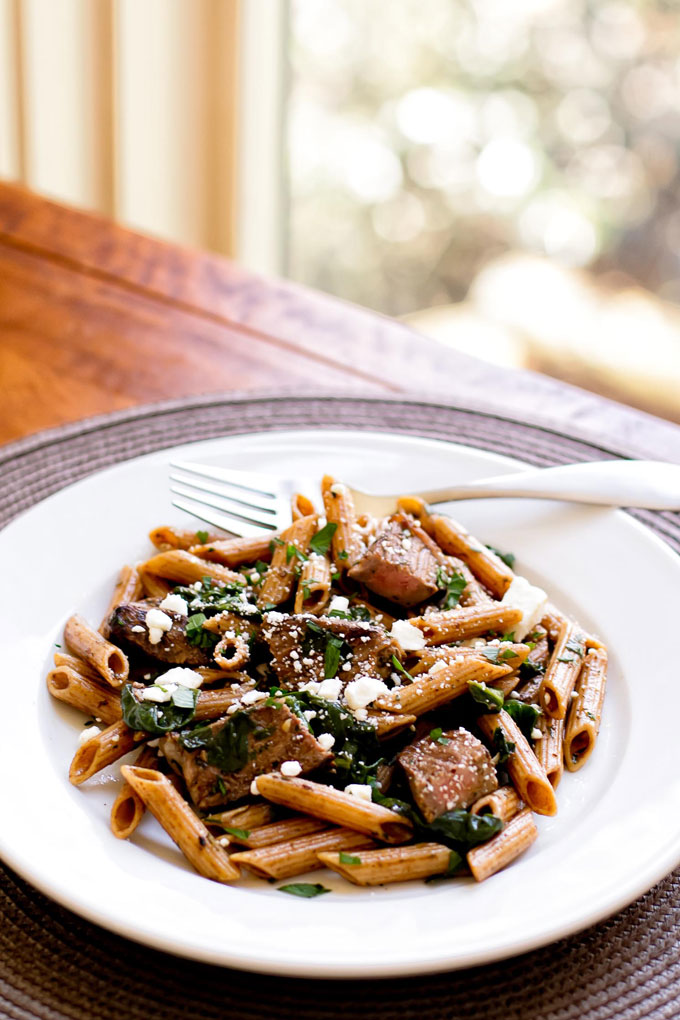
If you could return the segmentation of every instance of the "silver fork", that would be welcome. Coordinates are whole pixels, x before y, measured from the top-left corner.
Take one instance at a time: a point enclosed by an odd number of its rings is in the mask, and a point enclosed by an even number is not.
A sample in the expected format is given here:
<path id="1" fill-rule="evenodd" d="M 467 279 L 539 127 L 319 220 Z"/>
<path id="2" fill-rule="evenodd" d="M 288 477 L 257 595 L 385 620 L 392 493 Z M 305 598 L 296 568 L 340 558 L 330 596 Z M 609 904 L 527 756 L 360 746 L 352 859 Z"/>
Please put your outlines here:
<path id="1" fill-rule="evenodd" d="M 635 507 L 666 510 L 680 510 L 680 465 L 662 462 L 615 460 L 583 463 L 511 473 L 450 487 L 407 493 L 421 498 L 431 504 L 474 498 L 506 497 L 537 498 L 619 507 Z M 258 473 L 186 462 L 171 463 L 171 490 L 174 496 L 173 505 L 207 523 L 242 537 L 251 537 L 286 527 L 291 521 L 290 500 L 298 492 L 311 496 L 318 491 L 319 479 L 310 477 L 276 478 Z M 373 494 L 348 486 L 358 514 L 368 513 L 379 517 L 394 511 L 397 494 Z"/>

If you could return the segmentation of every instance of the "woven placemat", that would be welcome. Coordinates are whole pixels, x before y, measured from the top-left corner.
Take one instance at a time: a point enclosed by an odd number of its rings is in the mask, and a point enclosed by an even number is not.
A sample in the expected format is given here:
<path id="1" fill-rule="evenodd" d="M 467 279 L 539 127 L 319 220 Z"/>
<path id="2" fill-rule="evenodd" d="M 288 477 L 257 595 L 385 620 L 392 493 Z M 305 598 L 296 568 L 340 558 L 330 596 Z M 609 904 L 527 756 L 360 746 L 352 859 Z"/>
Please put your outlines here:
<path id="1" fill-rule="evenodd" d="M 680 870 L 663 881 L 637 902 L 608 921 L 541 950 L 492 965 L 440 975 L 377 981 L 326 982 L 255 975 L 178 959 L 137 945 L 83 920 L 40 894 L 8 869 L 0 866 L 0 1016 L 20 1020 L 119 1020 L 139 1017 L 143 1020 L 301 1018 L 441 1018 L 445 1020 L 593 1020 L 680 1017 Z M 405 400 L 208 397 L 137 409 L 46 432 L 0 449 L 0 526 L 64 485 L 117 462 L 182 442 L 261 430 L 314 427 L 374 429 L 450 440 L 517 457 L 539 466 L 627 455 L 614 441 L 600 445 L 473 410 Z M 680 514 L 636 512 L 638 516 L 680 553 Z"/>

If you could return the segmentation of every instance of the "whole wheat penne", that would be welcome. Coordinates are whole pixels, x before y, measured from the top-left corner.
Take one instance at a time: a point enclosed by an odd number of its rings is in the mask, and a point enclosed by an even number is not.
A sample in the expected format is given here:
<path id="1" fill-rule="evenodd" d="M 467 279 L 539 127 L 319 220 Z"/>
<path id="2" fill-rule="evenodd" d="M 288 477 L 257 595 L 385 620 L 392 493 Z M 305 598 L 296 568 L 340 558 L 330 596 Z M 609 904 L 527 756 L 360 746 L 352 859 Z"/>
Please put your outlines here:
<path id="1" fill-rule="evenodd" d="M 536 727 L 541 733 L 541 737 L 534 742 L 534 751 L 546 774 L 552 786 L 556 789 L 562 777 L 564 769 L 564 738 L 565 720 L 552 718 L 544 714 L 537 718 Z"/>
<path id="2" fill-rule="evenodd" d="M 334 480 L 330 475 L 322 478 L 321 489 L 325 513 L 328 521 L 337 525 L 332 540 L 332 556 L 337 570 L 343 572 L 350 568 L 361 555 L 362 541 L 356 526 L 356 517 L 353 499 L 347 486 Z"/>
<path id="3" fill-rule="evenodd" d="M 540 703 L 545 712 L 554 718 L 563 719 L 570 704 L 570 698 L 581 669 L 585 653 L 585 636 L 574 622 L 565 618 L 562 623 L 557 641 L 549 660 L 541 683 L 540 694 Z"/>
<path id="4" fill-rule="evenodd" d="M 550 643 L 554 645 L 558 640 L 565 621 L 565 617 L 552 604 L 548 604 L 547 611 L 541 619 L 540 624 L 546 631 Z"/>
<path id="5" fill-rule="evenodd" d="M 105 639 L 80 616 L 76 614 L 69 618 L 64 629 L 64 638 L 69 647 L 90 665 L 113 687 L 119 688 L 126 682 L 129 672 L 129 665 L 127 657 L 120 649 Z"/>
<path id="6" fill-rule="evenodd" d="M 203 577 L 209 577 L 221 584 L 227 584 L 231 582 L 243 583 L 243 576 L 219 564 L 210 562 L 182 549 L 173 549 L 158 553 L 140 566 L 142 570 L 158 577 L 183 584 L 189 584 L 201 581 Z"/>
<path id="7" fill-rule="evenodd" d="M 108 620 L 111 614 L 117 607 L 124 603 L 136 601 L 141 596 L 143 588 L 138 569 L 134 566 L 124 565 L 121 569 L 109 603 L 100 625 L 99 630 L 103 637 L 108 638 L 109 634 Z"/>
<path id="8" fill-rule="evenodd" d="M 522 803 L 514 787 L 510 786 L 502 786 L 495 791 L 480 798 L 470 807 L 470 812 L 477 815 L 486 814 L 492 814 L 506 822 L 518 812 Z"/>
<path id="9" fill-rule="evenodd" d="M 331 571 L 330 560 L 326 557 L 312 552 L 303 564 L 298 581 L 294 607 L 295 614 L 299 614 L 308 612 L 319 613 L 324 609 L 330 600 L 331 579 Z"/>
<path id="10" fill-rule="evenodd" d="M 230 835 L 230 842 L 253 849 L 287 843 L 293 840 L 319 832 L 328 830 L 328 822 L 308 816 L 301 815 L 296 817 L 289 818 L 269 824 L 244 830 L 242 834 Z"/>
<path id="11" fill-rule="evenodd" d="M 147 571 L 140 567 L 139 572 L 145 597 L 163 599 L 173 590 L 173 583 Z"/>
<path id="12" fill-rule="evenodd" d="M 232 854 L 231 860 L 245 867 L 259 877 L 279 879 L 287 878 L 322 868 L 317 855 L 324 850 L 347 850 L 368 849 L 375 846 L 375 842 L 362 833 L 346 828 L 330 828 L 323 831 L 308 835 L 288 842 Z"/>
<path id="13" fill-rule="evenodd" d="M 409 618 L 409 623 L 419 629 L 423 634 L 427 645 L 436 645 L 460 641 L 495 631 L 505 633 L 512 630 L 522 617 L 522 611 L 510 606 L 493 603 L 483 604 L 430 613 L 424 616 Z"/>
<path id="14" fill-rule="evenodd" d="M 389 694 L 376 699 L 374 707 L 381 710 L 419 716 L 435 709 L 468 691 L 468 681 L 495 682 L 510 672 L 509 667 L 494 665 L 485 659 L 468 656 L 462 656 L 449 662 L 438 662 L 426 673 L 418 675 L 413 682 L 393 689 Z"/>
<path id="15" fill-rule="evenodd" d="M 225 714 L 229 707 L 240 700 L 244 694 L 256 687 L 256 682 L 250 679 L 234 686 L 230 685 L 220 690 L 208 691 L 200 690 L 197 700 L 195 718 L 197 720 L 215 719 Z"/>
<path id="16" fill-rule="evenodd" d="M 69 666 L 59 666 L 49 672 L 47 678 L 47 686 L 51 695 L 86 714 L 102 720 L 105 724 L 110 724 L 121 718 L 120 697 L 110 688 L 106 689 L 102 682 L 98 683 Z"/>
<path id="17" fill-rule="evenodd" d="M 514 744 L 514 749 L 508 758 L 507 767 L 510 777 L 522 800 L 536 813 L 547 815 L 557 814 L 557 804 L 553 788 L 548 779 L 543 768 L 522 732 L 511 717 L 503 709 L 499 713 L 482 715 L 477 720 L 479 727 L 492 744 L 496 729 L 500 727 L 506 740 Z"/>
<path id="18" fill-rule="evenodd" d="M 306 516 L 314 515 L 317 511 L 312 501 L 301 493 L 294 493 L 291 499 L 291 504 L 292 520 L 294 521 Z"/>
<path id="19" fill-rule="evenodd" d="M 488 841 L 473 848 L 467 854 L 467 861 L 474 878 L 479 882 L 488 878 L 508 865 L 533 844 L 538 834 L 531 810 L 526 808 L 517 814 L 505 825 L 504 829 Z"/>
<path id="20" fill-rule="evenodd" d="M 274 821 L 275 815 L 275 808 L 269 802 L 261 802 L 246 805 L 209 815 L 204 818 L 205 823 L 223 827 L 249 829 L 264 826 Z"/>
<path id="21" fill-rule="evenodd" d="M 503 694 L 504 698 L 509 696 L 518 685 L 520 681 L 520 677 L 517 670 L 514 670 L 506 676 L 492 682 L 492 686 L 501 693 Z"/>
<path id="22" fill-rule="evenodd" d="M 568 771 L 578 771 L 592 753 L 599 731 L 606 684 L 608 659 L 605 647 L 594 647 L 587 652 L 576 688 L 576 696 L 571 705 L 566 725 L 564 741 L 564 760 Z"/>
<path id="23" fill-rule="evenodd" d="M 171 526 L 161 526 L 152 530 L 149 534 L 149 538 L 154 546 L 163 552 L 172 549 L 180 549 L 189 550 L 203 541 L 210 543 L 223 540 L 223 536 L 216 532 L 207 530 L 198 532 L 196 530 L 182 529 Z"/>
<path id="24" fill-rule="evenodd" d="M 367 721 L 375 725 L 377 740 L 387 740 L 397 735 L 407 728 L 415 723 L 417 718 L 414 714 L 398 714 L 391 712 L 387 712 L 373 711 L 369 710 L 367 716 Z"/>
<path id="25" fill-rule="evenodd" d="M 267 563 L 272 559 L 272 549 L 282 533 L 269 531 L 260 536 L 246 537 L 224 538 L 199 545 L 193 545 L 189 551 L 200 558 L 210 560 L 228 567 L 238 567 L 244 564 L 250 564 L 257 560 Z"/>
<path id="26" fill-rule="evenodd" d="M 317 854 L 321 865 L 330 868 L 355 885 L 368 886 L 389 884 L 425 878 L 446 873 L 450 867 L 452 852 L 449 847 L 433 843 L 421 843 L 403 847 L 380 848 L 353 854 L 341 854 L 337 852 L 324 851 Z"/>
<path id="27" fill-rule="evenodd" d="M 520 643 L 505 642 L 495 645 L 491 643 L 485 645 L 481 642 L 481 647 L 453 645 L 441 645 L 426 647 L 415 652 L 411 653 L 416 660 L 414 665 L 409 666 L 409 672 L 415 676 L 430 669 L 438 661 L 450 662 L 455 659 L 464 658 L 487 658 L 489 662 L 509 667 L 514 671 L 526 660 L 530 652 L 528 645 Z"/>
<path id="28" fill-rule="evenodd" d="M 412 832 L 412 824 L 408 819 L 380 805 L 364 800 L 323 784 L 304 779 L 286 777 L 271 773 L 257 778 L 257 793 L 267 799 L 284 806 L 375 837 L 386 843 L 398 843 L 407 840 Z"/>
<path id="29" fill-rule="evenodd" d="M 110 823 L 111 830 L 116 838 L 123 839 L 129 838 L 139 824 L 145 812 L 145 804 L 129 783 L 125 780 L 111 808 Z M 155 768 L 158 761 L 158 755 L 155 749 L 144 746 L 135 760 L 135 766 L 142 768 Z"/>
<path id="30" fill-rule="evenodd" d="M 100 673 L 81 658 L 66 652 L 58 650 L 54 654 L 53 658 L 55 667 L 67 666 L 89 679 L 91 679 L 100 684 L 102 683 L 102 678 Z"/>
<path id="31" fill-rule="evenodd" d="M 258 606 L 272 605 L 276 606 L 287 600 L 292 593 L 296 579 L 296 573 L 304 564 L 311 539 L 316 532 L 318 520 L 315 514 L 297 520 L 281 534 L 275 545 L 270 566 L 265 576 L 258 595 Z"/>
<path id="32" fill-rule="evenodd" d="M 238 879 L 240 872 L 206 827 L 163 774 L 155 770 L 140 768 L 136 766 L 123 766 L 121 770 L 124 778 L 141 798 L 147 807 L 200 875 L 219 882 L 227 883 Z"/>
<path id="33" fill-rule="evenodd" d="M 122 720 L 118 720 L 99 733 L 95 734 L 78 748 L 72 760 L 69 772 L 69 779 L 72 784 L 79 785 L 104 768 L 121 758 L 146 738 L 146 734 L 139 734 L 130 729 Z"/>

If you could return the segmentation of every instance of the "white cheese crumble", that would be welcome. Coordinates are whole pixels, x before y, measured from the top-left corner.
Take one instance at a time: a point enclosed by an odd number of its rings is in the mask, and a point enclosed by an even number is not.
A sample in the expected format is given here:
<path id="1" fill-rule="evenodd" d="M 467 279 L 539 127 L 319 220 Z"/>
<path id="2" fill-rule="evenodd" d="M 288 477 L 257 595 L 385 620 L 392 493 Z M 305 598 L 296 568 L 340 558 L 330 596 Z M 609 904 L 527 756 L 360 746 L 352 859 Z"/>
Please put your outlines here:
<path id="1" fill-rule="evenodd" d="M 542 738 L 542 731 L 538 727 L 534 727 L 531 732 L 531 740 L 538 740 Z"/>
<path id="2" fill-rule="evenodd" d="M 425 638 L 422 632 L 416 627 L 405 620 L 395 620 L 392 626 L 391 632 L 391 636 L 396 639 L 404 651 L 417 650 L 422 649 L 425 645 Z"/>
<path id="3" fill-rule="evenodd" d="M 93 737 L 101 733 L 100 727 L 93 725 L 92 726 L 86 727 L 78 734 L 77 742 L 79 746 L 85 743 Z"/>
<path id="4" fill-rule="evenodd" d="M 348 684 L 345 690 L 345 699 L 347 704 L 352 710 L 363 709 L 381 696 L 389 693 L 388 687 L 381 679 L 365 675 L 361 675 L 355 680 Z"/>
<path id="5" fill-rule="evenodd" d="M 142 692 L 141 696 L 143 700 L 158 703 L 165 703 L 170 701 L 173 693 L 177 690 L 177 684 L 169 684 L 164 686 L 156 685 L 149 686 Z"/>
<path id="6" fill-rule="evenodd" d="M 345 787 L 345 793 L 362 800 L 370 802 L 372 801 L 372 787 L 364 784 L 350 784 Z"/>
<path id="7" fill-rule="evenodd" d="M 342 688 L 342 681 L 336 677 L 334 678 L 328 678 L 322 681 L 318 686 L 316 693 L 327 700 L 336 700 L 339 698 Z"/>
<path id="8" fill-rule="evenodd" d="M 241 703 L 245 705 L 251 705 L 266 699 L 269 695 L 265 692 L 254 690 L 248 692 L 241 697 Z"/>
<path id="9" fill-rule="evenodd" d="M 152 644 L 157 644 L 161 641 L 163 634 L 171 629 L 172 625 L 172 620 L 167 614 L 156 608 L 153 608 L 147 611 L 145 618 L 145 623 L 149 632 L 149 642 Z"/>
<path id="10" fill-rule="evenodd" d="M 195 670 L 185 667 L 174 667 L 157 677 L 154 683 L 165 687 L 169 684 L 181 686 L 194 689 L 200 687 L 203 682 L 202 676 Z"/>
<path id="11" fill-rule="evenodd" d="M 349 607 L 349 601 L 348 597 L 335 595 L 331 600 L 328 609 L 330 611 L 347 612 Z"/>
<path id="12" fill-rule="evenodd" d="M 255 796 L 259 796 L 259 791 L 257 785 L 257 780 L 256 778 L 252 780 L 250 787 L 250 791 L 251 795 Z"/>
<path id="13" fill-rule="evenodd" d="M 136 633 L 144 633 L 145 629 L 144 626 L 140 625 L 136 625 L 131 628 L 131 632 Z"/>
<path id="14" fill-rule="evenodd" d="M 173 611 L 182 616 L 187 616 L 188 610 L 188 605 L 184 598 L 177 594 L 168 594 L 159 605 L 159 609 Z"/>
<path id="15" fill-rule="evenodd" d="M 302 767 L 298 761 L 286 761 L 281 764 L 280 769 L 282 775 L 289 777 L 297 777 L 302 771 Z"/>
<path id="16" fill-rule="evenodd" d="M 322 733 L 317 737 L 317 741 L 323 750 L 330 750 L 335 743 L 335 738 L 332 734 L 328 733 Z"/>
<path id="17" fill-rule="evenodd" d="M 502 599 L 500 604 L 508 606 L 521 610 L 522 618 L 513 628 L 515 640 L 520 641 L 536 626 L 545 614 L 548 598 L 547 593 L 540 588 L 531 584 L 526 578 L 516 575 Z"/>

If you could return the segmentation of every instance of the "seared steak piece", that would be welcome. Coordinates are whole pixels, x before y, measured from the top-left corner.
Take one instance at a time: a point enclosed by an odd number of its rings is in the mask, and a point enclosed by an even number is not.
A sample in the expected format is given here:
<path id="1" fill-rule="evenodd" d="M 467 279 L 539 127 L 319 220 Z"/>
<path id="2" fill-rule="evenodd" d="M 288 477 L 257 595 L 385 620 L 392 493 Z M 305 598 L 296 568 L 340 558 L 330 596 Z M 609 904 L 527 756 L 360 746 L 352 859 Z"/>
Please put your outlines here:
<path id="1" fill-rule="evenodd" d="M 439 562 L 428 543 L 410 529 L 403 515 L 398 514 L 389 519 L 384 527 L 362 557 L 349 570 L 350 577 L 364 584 L 375 593 L 391 601 L 404 606 L 413 606 L 435 594 L 438 589 L 436 581 Z"/>
<path id="2" fill-rule="evenodd" d="M 159 643 L 152 644 L 149 639 L 149 631 L 145 623 L 146 613 L 153 608 L 157 608 L 160 600 L 152 600 L 121 604 L 112 613 L 107 621 L 111 641 L 116 644 L 135 646 L 149 656 L 159 661 L 178 665 L 197 666 L 213 664 L 212 651 L 189 643 L 185 634 L 187 617 L 169 610 L 162 610 L 172 621 L 172 628 L 163 634 Z"/>
<path id="3" fill-rule="evenodd" d="M 278 707 L 261 705 L 242 710 L 195 730 L 184 737 L 171 733 L 160 740 L 160 749 L 175 771 L 182 775 L 190 795 L 197 808 L 204 810 L 235 801 L 249 793 L 252 780 L 259 774 L 277 769 L 284 761 L 297 761 L 305 775 L 332 759 L 332 753 L 324 750 L 302 721 L 282 702 Z"/>
<path id="4" fill-rule="evenodd" d="M 294 691 L 310 681 L 323 682 L 327 671 L 325 667 L 328 642 L 335 643 L 339 657 L 335 675 L 345 685 L 360 675 L 380 676 L 389 672 L 393 649 L 392 639 L 382 626 L 370 622 L 304 614 L 287 616 L 273 611 L 265 616 L 261 636 L 268 644 L 272 656 L 271 665 L 282 688 Z"/>
<path id="5" fill-rule="evenodd" d="M 474 735 L 461 728 L 443 733 L 437 742 L 427 735 L 406 747 L 397 757 L 408 778 L 413 797 L 424 818 L 429 822 L 449 811 L 467 808 L 479 798 L 496 790 L 498 786 L 497 776 L 488 750 Z"/>

